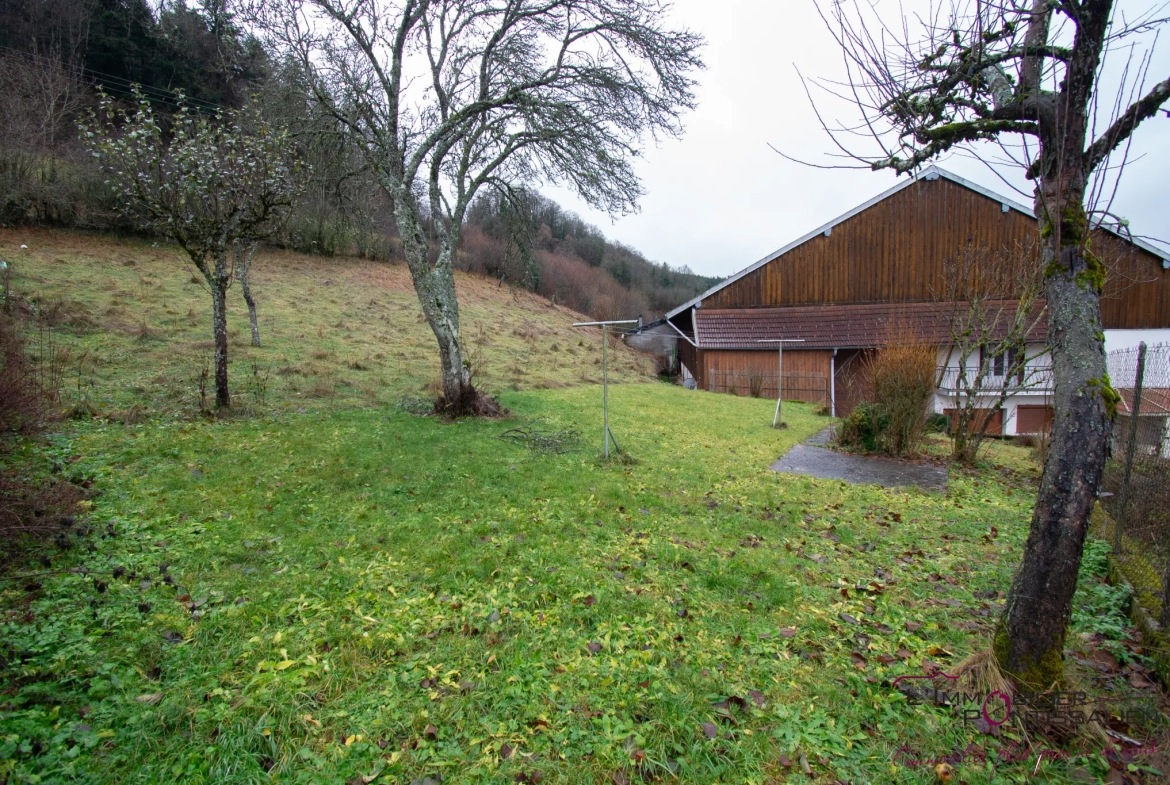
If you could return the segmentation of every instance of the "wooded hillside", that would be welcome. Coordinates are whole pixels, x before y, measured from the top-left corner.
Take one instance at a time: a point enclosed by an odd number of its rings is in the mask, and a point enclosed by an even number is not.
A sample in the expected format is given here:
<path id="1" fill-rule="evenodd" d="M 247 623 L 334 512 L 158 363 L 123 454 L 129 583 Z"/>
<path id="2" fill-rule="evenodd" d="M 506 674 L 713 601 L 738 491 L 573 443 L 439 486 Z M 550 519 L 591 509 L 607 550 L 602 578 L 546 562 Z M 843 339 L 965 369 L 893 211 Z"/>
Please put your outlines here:
<path id="1" fill-rule="evenodd" d="M 0 94 L 5 95 L 5 112 L 0 113 L 0 226 L 31 225 L 127 230 L 94 163 L 78 141 L 77 121 L 94 105 L 99 90 L 124 100 L 137 83 L 159 112 L 173 110 L 182 96 L 195 109 L 212 112 L 258 102 L 267 120 L 291 130 L 303 168 L 302 197 L 277 243 L 288 249 L 323 255 L 354 255 L 369 259 L 393 260 L 402 258 L 391 204 L 336 122 L 307 101 L 309 89 L 297 67 L 271 56 L 243 24 L 234 4 L 223 0 L 165 3 L 156 8 L 145 0 L 0 0 Z M 531 290 L 596 318 L 654 318 L 710 287 L 716 280 L 648 260 L 635 250 L 607 240 L 599 230 L 535 193 L 484 196 L 471 215 L 458 265 Z"/>

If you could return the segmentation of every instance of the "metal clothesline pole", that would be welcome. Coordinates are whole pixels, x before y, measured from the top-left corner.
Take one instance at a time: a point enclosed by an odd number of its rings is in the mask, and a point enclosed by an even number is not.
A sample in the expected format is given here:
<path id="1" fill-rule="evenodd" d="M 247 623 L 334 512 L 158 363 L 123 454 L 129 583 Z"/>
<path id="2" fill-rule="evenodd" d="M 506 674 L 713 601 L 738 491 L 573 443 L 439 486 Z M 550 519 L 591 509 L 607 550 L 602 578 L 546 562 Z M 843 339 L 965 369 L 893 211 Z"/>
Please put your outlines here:
<path id="1" fill-rule="evenodd" d="M 607 361 L 608 327 L 612 325 L 621 325 L 638 324 L 638 320 L 611 320 L 605 321 L 574 323 L 573 327 L 589 327 L 598 326 L 602 327 L 603 349 L 603 453 L 605 459 L 609 459 L 609 443 L 612 438 L 615 449 L 620 452 L 621 448 L 610 430 L 608 416 L 608 382 Z"/>
<path id="2" fill-rule="evenodd" d="M 806 339 L 761 339 L 757 343 L 774 343 L 778 345 L 778 396 L 776 408 L 774 416 L 773 428 L 781 427 L 783 423 L 782 419 L 783 363 L 783 344 L 789 342 L 804 342 Z"/>

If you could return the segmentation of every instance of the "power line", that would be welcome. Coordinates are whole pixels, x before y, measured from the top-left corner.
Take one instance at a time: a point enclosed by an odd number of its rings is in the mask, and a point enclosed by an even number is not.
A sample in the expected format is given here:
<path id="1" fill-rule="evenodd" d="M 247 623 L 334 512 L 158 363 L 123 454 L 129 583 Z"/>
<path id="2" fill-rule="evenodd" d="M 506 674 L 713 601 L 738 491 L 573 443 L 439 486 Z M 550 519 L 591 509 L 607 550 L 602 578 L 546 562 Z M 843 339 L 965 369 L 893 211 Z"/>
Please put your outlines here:
<path id="1" fill-rule="evenodd" d="M 231 110 L 220 105 L 183 95 L 177 91 L 145 84 L 78 65 L 66 65 L 49 57 L 11 47 L 0 45 L 0 50 L 4 50 L 31 62 L 51 63 L 58 62 L 62 67 L 76 71 L 84 76 L 88 76 L 103 86 L 108 83 L 120 91 L 132 92 L 135 86 L 148 98 L 177 108 L 184 105 L 209 111 L 224 112 Z"/>

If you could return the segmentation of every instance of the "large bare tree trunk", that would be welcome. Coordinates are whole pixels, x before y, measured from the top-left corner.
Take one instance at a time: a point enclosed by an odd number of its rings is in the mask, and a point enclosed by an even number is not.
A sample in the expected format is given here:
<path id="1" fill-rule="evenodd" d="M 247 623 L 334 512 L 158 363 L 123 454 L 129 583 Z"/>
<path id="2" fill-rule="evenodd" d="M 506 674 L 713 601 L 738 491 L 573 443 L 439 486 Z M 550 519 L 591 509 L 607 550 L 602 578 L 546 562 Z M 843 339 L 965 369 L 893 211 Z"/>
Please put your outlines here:
<path id="1" fill-rule="evenodd" d="M 442 396 L 435 407 L 450 416 L 492 416 L 500 413 L 499 405 L 493 399 L 478 392 L 472 384 L 472 371 L 461 346 L 459 326 L 459 312 L 453 273 L 454 246 L 458 244 L 457 228 L 451 228 L 451 235 L 443 245 L 433 263 L 429 259 L 429 246 L 423 227 L 413 206 L 400 196 L 395 202 L 395 211 L 407 263 L 420 304 L 439 346 Z"/>
<path id="2" fill-rule="evenodd" d="M 473 414 L 477 393 L 472 385 L 470 368 L 465 359 L 460 342 L 459 311 L 455 290 L 450 254 L 444 248 L 433 266 L 414 277 L 414 283 L 421 306 L 438 343 L 440 355 L 440 370 L 444 403 L 452 415 Z"/>
<path id="3" fill-rule="evenodd" d="M 1037 194 L 1036 213 L 1040 218 L 1048 309 L 1048 335 L 1053 361 L 1055 422 L 1025 550 L 994 642 L 998 663 L 1024 688 L 1042 690 L 1063 683 L 1063 649 L 1088 523 L 1102 474 L 1110 425 L 1110 409 L 1116 398 L 1107 376 L 1099 300 L 1105 272 L 1088 245 L 1088 223 L 1083 206 L 1083 182 L 1079 168 L 1069 176 L 1046 177 Z"/>
<path id="4" fill-rule="evenodd" d="M 1063 649 L 1088 525 L 1103 469 L 1112 416 L 1118 397 L 1108 378 L 1100 311 L 1100 294 L 1105 282 L 1105 269 L 1090 248 L 1090 224 L 1083 204 L 1091 165 L 1085 157 L 1088 113 L 1110 15 L 1110 3 L 1101 3 L 1078 19 L 1077 40 L 1059 96 L 1039 112 L 1041 148 L 1035 171 L 1039 178 L 1034 207 L 1039 223 L 1048 308 L 1048 339 L 1052 356 L 1055 422 L 1022 563 L 1015 577 L 994 643 L 997 662 L 1020 686 L 1035 690 L 1064 684 Z M 1050 10 L 1038 1 L 1030 35 L 1040 27 L 1045 34 Z"/>
<path id="5" fill-rule="evenodd" d="M 886 157 L 855 156 L 873 167 L 908 172 L 948 151 L 1001 140 L 1018 135 L 1039 140 L 1038 149 L 1026 140 L 1022 149 L 1038 155 L 1027 165 L 1026 176 L 1036 182 L 1035 211 L 1039 223 L 1054 389 L 1053 433 L 1021 565 L 996 632 L 994 650 L 999 666 L 1021 686 L 1039 690 L 1063 682 L 1063 646 L 1089 521 L 1103 468 L 1110 425 L 1119 397 L 1107 377 L 1099 305 L 1106 269 L 1092 253 L 1085 197 L 1109 186 L 1110 157 L 1117 151 L 1124 159 L 1134 130 L 1170 102 L 1170 78 L 1145 89 L 1147 70 L 1140 66 L 1132 79 L 1126 66 L 1112 96 L 1098 94 L 1103 58 L 1110 49 L 1124 50 L 1129 64 L 1149 62 L 1149 50 L 1139 56 L 1133 36 L 1145 35 L 1168 22 L 1160 18 L 1138 23 L 1116 17 L 1116 0 L 1061 2 L 1026 0 L 1012 4 L 972 4 L 955 1 L 940 3 L 939 14 L 922 23 L 925 36 L 918 42 L 866 14 L 867 3 L 837 3 L 820 11 L 839 28 L 833 31 L 850 64 L 847 90 L 824 84 L 830 93 L 855 100 Z M 846 124 L 837 129 L 825 126 L 839 146 L 858 126 Z M 872 121 L 879 116 L 891 126 L 889 135 Z M 1111 114 L 1106 130 L 1097 134 L 1098 121 Z"/>

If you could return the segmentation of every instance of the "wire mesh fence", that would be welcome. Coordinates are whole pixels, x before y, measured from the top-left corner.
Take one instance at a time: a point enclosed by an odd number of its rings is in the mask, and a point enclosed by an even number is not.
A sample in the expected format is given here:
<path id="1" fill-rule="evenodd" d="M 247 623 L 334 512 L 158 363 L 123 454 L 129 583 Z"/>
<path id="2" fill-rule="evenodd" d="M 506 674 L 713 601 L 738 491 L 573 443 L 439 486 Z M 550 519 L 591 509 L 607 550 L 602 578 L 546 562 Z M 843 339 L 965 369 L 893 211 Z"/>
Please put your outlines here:
<path id="1" fill-rule="evenodd" d="M 778 374 L 769 374 L 755 371 L 721 370 L 711 368 L 708 372 L 708 389 L 713 392 L 728 393 L 743 396 L 775 399 L 779 397 L 778 382 Z M 787 400 L 828 404 L 830 394 L 828 380 L 824 374 L 786 374 L 783 378 L 783 398 Z"/>
<path id="2" fill-rule="evenodd" d="M 1101 489 L 1104 534 L 1113 543 L 1114 555 L 1120 569 L 1135 588 L 1137 599 L 1164 628 L 1170 627 L 1170 344 L 1142 346 L 1112 352 L 1107 356 L 1110 379 L 1120 396 L 1113 431 L 1111 454 L 1106 464 Z"/>

